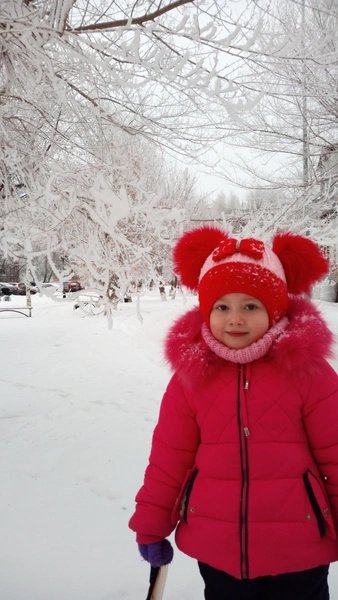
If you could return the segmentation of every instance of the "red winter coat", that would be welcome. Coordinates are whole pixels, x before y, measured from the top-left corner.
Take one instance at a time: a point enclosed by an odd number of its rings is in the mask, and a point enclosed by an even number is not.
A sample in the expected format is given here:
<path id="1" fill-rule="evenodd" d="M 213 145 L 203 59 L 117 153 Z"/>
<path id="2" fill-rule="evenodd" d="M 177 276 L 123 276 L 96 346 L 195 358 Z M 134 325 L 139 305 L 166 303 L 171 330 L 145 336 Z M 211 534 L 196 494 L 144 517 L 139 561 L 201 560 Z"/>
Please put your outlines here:
<path id="1" fill-rule="evenodd" d="M 273 345 L 266 357 L 242 366 L 225 361 L 211 352 L 200 337 L 202 320 L 198 309 L 191 310 L 175 324 L 167 338 L 166 353 L 175 371 L 162 400 L 159 420 L 154 432 L 152 448 L 143 486 L 138 493 L 136 511 L 130 521 L 130 528 L 137 532 L 138 543 L 151 543 L 167 537 L 177 525 L 176 540 L 178 548 L 188 555 L 239 578 L 249 578 L 304 570 L 338 560 L 338 542 L 335 535 L 338 530 L 338 377 L 323 357 L 330 355 L 332 335 L 316 309 L 306 299 L 292 299 L 288 313 L 290 323 L 285 332 Z M 243 412 L 244 408 L 250 433 L 246 437 L 243 426 Z"/>

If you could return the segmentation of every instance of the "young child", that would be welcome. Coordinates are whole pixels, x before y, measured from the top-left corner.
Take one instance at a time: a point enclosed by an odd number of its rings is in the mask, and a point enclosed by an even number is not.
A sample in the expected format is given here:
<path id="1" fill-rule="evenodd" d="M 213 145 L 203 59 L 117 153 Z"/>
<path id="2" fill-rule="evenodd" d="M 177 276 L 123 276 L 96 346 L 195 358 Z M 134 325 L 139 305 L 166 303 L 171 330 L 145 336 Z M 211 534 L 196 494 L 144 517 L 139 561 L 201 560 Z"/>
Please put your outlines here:
<path id="1" fill-rule="evenodd" d="M 159 419 L 153 435 L 152 448 L 143 486 L 138 493 L 136 510 L 130 521 L 130 528 L 136 532 L 141 556 L 153 566 L 162 566 L 172 561 L 173 549 L 167 538 L 176 527 L 175 539 L 178 549 L 197 560 L 205 585 L 205 599 L 213 600 L 329 600 L 327 579 L 329 563 L 338 560 L 338 377 L 325 358 L 330 356 L 333 337 L 317 310 L 303 294 L 308 294 L 312 285 L 328 271 L 328 264 L 315 244 L 307 238 L 289 233 L 279 233 L 274 237 L 272 249 L 257 239 L 236 240 L 218 228 L 202 227 L 183 234 L 174 250 L 174 265 L 182 284 L 198 291 L 199 305 L 178 320 L 169 333 L 166 343 L 166 356 L 175 371 L 162 400 Z"/>

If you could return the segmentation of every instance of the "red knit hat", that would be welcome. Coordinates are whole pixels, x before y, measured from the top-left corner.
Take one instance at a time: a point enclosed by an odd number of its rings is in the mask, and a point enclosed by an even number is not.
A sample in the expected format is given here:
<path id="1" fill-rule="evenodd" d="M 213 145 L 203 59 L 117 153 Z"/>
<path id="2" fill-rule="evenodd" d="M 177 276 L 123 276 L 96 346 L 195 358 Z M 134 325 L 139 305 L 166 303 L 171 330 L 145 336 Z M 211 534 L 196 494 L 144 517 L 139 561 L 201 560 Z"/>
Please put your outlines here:
<path id="1" fill-rule="evenodd" d="M 328 272 L 329 265 L 316 244 L 307 238 L 287 232 L 278 234 L 274 237 L 272 248 L 267 247 L 262 241 L 251 238 L 240 240 L 230 238 L 227 232 L 217 228 L 206 226 L 186 232 L 179 240 L 174 248 L 173 254 L 175 271 L 179 276 L 182 284 L 193 290 L 198 290 L 201 313 L 208 327 L 212 306 L 221 296 L 231 293 L 244 293 L 260 300 L 264 305 L 269 315 L 270 325 L 276 323 L 286 312 L 288 301 L 288 293 L 294 294 L 309 293 L 312 285 Z"/>

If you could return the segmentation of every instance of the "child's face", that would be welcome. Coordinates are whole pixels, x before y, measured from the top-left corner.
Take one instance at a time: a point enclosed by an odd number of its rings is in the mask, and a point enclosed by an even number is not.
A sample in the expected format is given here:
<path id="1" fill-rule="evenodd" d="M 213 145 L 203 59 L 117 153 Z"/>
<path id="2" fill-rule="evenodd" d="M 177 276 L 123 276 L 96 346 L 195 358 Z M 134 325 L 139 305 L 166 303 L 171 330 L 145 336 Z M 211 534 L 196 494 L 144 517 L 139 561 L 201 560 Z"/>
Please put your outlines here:
<path id="1" fill-rule="evenodd" d="M 242 293 L 231 293 L 223 296 L 216 301 L 210 313 L 210 328 L 213 335 L 219 342 L 232 349 L 242 349 L 250 345 L 260 339 L 269 330 L 269 316 L 265 307 L 262 302 L 255 298 Z"/>

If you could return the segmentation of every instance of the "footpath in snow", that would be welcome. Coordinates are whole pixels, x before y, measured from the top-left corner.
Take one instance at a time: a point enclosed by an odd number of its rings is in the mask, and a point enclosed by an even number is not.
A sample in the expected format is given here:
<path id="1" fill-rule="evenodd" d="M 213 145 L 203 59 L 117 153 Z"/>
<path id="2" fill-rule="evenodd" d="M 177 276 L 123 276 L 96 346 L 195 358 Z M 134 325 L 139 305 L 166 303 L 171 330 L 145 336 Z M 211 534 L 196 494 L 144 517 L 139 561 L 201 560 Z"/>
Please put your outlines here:
<path id="1" fill-rule="evenodd" d="M 134 496 L 141 483 L 149 452 L 152 431 L 156 422 L 160 401 L 170 375 L 163 359 L 161 344 L 166 330 L 173 320 L 197 302 L 195 297 L 180 297 L 163 303 L 157 295 L 148 293 L 141 301 L 142 325 L 137 317 L 135 302 L 121 305 L 114 313 L 113 329 L 109 330 L 105 316 L 92 317 L 72 308 L 72 303 L 33 296 L 33 318 L 11 313 L 0 313 L 1 348 L 0 463 L 1 480 L 0 503 L 3 539 L 0 550 L 0 589 L 3 600 L 138 600 L 146 596 L 149 567 L 139 557 L 133 534 L 126 525 L 134 509 Z M 173 564 L 170 568 L 164 600 L 203 600 L 203 587 L 196 563 L 176 550 Z M 338 304 L 318 302 L 334 332 L 338 335 Z M 332 600 L 338 599 L 338 565 L 332 565 L 330 577 Z M 22 298 L 12 297 L 12 305 L 22 305 Z M 331 364 L 338 371 L 338 357 Z"/>

